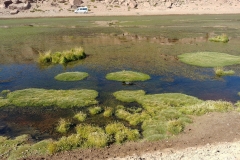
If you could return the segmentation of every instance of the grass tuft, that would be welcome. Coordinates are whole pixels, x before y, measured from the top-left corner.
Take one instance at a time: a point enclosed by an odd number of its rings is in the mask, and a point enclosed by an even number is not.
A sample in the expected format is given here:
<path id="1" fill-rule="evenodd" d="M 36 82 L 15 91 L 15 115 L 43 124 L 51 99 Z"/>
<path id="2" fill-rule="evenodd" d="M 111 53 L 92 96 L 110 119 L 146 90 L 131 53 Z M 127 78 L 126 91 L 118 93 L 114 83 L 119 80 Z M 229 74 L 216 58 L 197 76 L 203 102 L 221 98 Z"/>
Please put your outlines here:
<path id="1" fill-rule="evenodd" d="M 220 42 L 227 43 L 229 40 L 228 36 L 225 34 L 221 34 L 223 35 L 217 35 L 219 36 L 209 38 L 209 41 L 218 42 Z"/>
<path id="2" fill-rule="evenodd" d="M 67 120 L 63 119 L 60 119 L 58 123 L 58 126 L 56 128 L 57 132 L 64 134 L 66 134 L 70 128 L 71 123 Z"/>
<path id="3" fill-rule="evenodd" d="M 88 73 L 84 72 L 66 72 L 64 73 L 59 74 L 53 78 L 57 79 L 55 80 L 64 81 L 77 81 L 82 80 L 89 76 Z"/>
<path id="4" fill-rule="evenodd" d="M 88 109 L 90 114 L 93 115 L 94 115 L 98 114 L 102 112 L 102 108 L 99 106 L 94 106 L 96 107 L 91 107 Z"/>
<path id="5" fill-rule="evenodd" d="M 171 133 L 172 134 L 176 135 L 180 133 L 184 129 L 185 125 L 182 121 L 178 120 L 171 120 L 173 121 L 169 121 L 167 124 L 167 131 Z"/>
<path id="6" fill-rule="evenodd" d="M 123 143 L 127 141 L 135 141 L 139 139 L 140 138 L 140 134 L 138 130 L 134 129 L 130 129 L 124 126 L 125 125 L 119 122 L 113 122 L 115 123 L 108 124 L 105 128 L 106 133 L 109 134 L 109 135 L 114 137 L 114 142 L 118 143 L 119 144 Z"/>
<path id="7" fill-rule="evenodd" d="M 111 107 L 105 107 L 103 115 L 105 117 L 111 117 L 113 115 L 114 109 Z"/>
<path id="8" fill-rule="evenodd" d="M 215 67 L 214 69 L 216 76 L 220 77 L 223 76 L 229 75 L 233 75 L 236 73 L 232 70 L 229 70 L 227 71 L 222 68 L 224 67 Z"/>
<path id="9" fill-rule="evenodd" d="M 86 117 L 87 119 L 87 114 L 86 114 L 81 111 L 79 113 L 75 114 L 73 118 L 74 118 L 81 122 L 85 121 Z"/>
<path id="10" fill-rule="evenodd" d="M 42 64 L 67 64 L 68 62 L 75 61 L 82 59 L 83 59 L 87 56 L 86 55 L 83 48 L 81 47 L 77 47 L 75 48 L 61 52 L 50 53 L 52 52 L 50 51 L 48 51 L 44 53 L 40 53 L 39 56 L 38 62 Z"/>
<path id="11" fill-rule="evenodd" d="M 205 114 L 209 112 L 225 112 L 233 110 L 233 104 L 230 102 L 224 101 L 220 101 L 222 100 L 216 101 L 209 100 L 201 103 L 190 106 L 186 106 L 181 108 L 180 111 L 185 114 L 194 115 L 201 115 Z"/>

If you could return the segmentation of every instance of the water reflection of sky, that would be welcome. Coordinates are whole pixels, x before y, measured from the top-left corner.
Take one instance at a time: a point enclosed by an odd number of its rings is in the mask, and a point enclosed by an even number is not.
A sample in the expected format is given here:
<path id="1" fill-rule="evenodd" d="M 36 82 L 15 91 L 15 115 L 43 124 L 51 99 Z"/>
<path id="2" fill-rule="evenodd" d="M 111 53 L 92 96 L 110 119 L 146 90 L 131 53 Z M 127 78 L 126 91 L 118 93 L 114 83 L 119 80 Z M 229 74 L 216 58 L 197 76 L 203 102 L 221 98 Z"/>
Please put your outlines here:
<path id="1" fill-rule="evenodd" d="M 163 76 L 155 75 L 151 75 L 151 79 L 147 81 L 143 82 L 136 82 L 135 85 L 130 86 L 122 85 L 121 82 L 111 81 L 105 79 L 106 71 L 98 72 L 87 67 L 83 65 L 81 65 L 71 68 L 65 68 L 60 65 L 53 66 L 49 68 L 45 69 L 41 69 L 35 64 L 14 64 L 10 65 L 0 65 L 0 91 L 8 89 L 12 91 L 21 89 L 30 88 L 60 89 L 93 89 L 98 91 L 99 95 L 104 94 L 104 99 L 100 100 L 104 101 L 108 98 L 105 94 L 110 95 L 114 92 L 120 90 L 136 90 L 140 89 L 145 90 L 147 94 L 170 93 L 182 93 L 190 95 L 206 100 L 216 100 L 220 99 L 235 102 L 240 99 L 237 93 L 240 91 L 240 77 L 236 76 L 228 76 L 221 78 L 214 78 L 214 74 L 212 79 L 200 80 L 195 80 L 185 77 L 173 76 L 170 78 Z M 71 71 L 81 71 L 89 73 L 89 77 L 81 81 L 71 82 L 64 82 L 55 80 L 54 77 L 58 74 L 64 72 L 69 72 Z"/>

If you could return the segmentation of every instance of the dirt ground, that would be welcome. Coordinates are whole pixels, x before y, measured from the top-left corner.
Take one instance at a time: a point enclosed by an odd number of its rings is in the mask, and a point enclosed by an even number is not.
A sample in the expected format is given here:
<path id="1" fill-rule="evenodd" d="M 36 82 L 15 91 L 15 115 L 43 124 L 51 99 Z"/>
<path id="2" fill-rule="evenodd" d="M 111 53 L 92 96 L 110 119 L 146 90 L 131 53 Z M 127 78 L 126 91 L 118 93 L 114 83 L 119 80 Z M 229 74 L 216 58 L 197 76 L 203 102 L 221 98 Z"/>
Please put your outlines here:
<path id="1" fill-rule="evenodd" d="M 136 142 L 126 143 L 122 145 L 114 145 L 107 147 L 99 149 L 83 149 L 65 152 L 59 153 L 48 157 L 44 157 L 32 158 L 33 159 L 60 160 L 81 160 L 90 159 L 94 160 L 113 159 L 123 158 L 127 156 L 137 155 L 139 156 L 148 153 L 159 151 L 164 153 L 168 152 L 172 152 L 177 150 L 181 150 L 190 147 L 203 147 L 207 145 L 214 145 L 220 142 L 231 142 L 230 145 L 234 142 L 240 141 L 240 113 L 236 112 L 232 112 L 228 113 L 211 113 L 201 116 L 197 117 L 193 117 L 193 123 L 187 126 L 183 132 L 179 135 L 170 139 L 165 140 L 156 142 Z M 161 159 L 160 157 L 156 157 L 156 159 Z M 140 159 L 145 159 L 143 158 L 137 158 Z"/>

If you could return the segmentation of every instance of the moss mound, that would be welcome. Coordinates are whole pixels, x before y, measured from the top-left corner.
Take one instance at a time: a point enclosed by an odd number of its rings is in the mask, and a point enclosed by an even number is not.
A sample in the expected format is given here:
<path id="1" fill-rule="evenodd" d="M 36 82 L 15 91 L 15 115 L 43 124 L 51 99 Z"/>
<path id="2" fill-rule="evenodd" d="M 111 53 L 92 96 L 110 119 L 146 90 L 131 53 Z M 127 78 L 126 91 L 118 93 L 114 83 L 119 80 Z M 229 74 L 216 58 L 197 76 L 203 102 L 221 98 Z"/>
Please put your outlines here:
<path id="1" fill-rule="evenodd" d="M 82 80 L 90 75 L 87 74 L 89 73 L 83 72 L 67 72 L 59 74 L 53 78 L 57 79 L 55 80 L 64 81 L 77 81 Z"/>
<path id="2" fill-rule="evenodd" d="M 132 102 L 136 101 L 136 99 L 140 97 L 145 95 L 145 91 L 141 90 L 132 91 L 128 90 L 121 90 L 123 91 L 118 91 L 113 93 L 113 94 L 116 98 L 117 99 L 124 102 Z"/>
<path id="3" fill-rule="evenodd" d="M 181 61 L 187 64 L 204 67 L 220 67 L 232 65 L 236 64 L 240 64 L 240 57 L 238 56 L 230 55 L 225 53 L 211 52 L 197 52 L 195 53 L 185 53 L 181 55 L 178 56 L 180 61 Z"/>
<path id="4" fill-rule="evenodd" d="M 80 107 L 87 106 L 95 104 L 98 102 L 94 99 L 98 96 L 98 91 L 84 89 L 80 90 L 51 90 L 43 89 L 31 88 L 29 89 L 18 90 L 13 92 L 8 93 L 7 98 L 9 105 L 13 105 L 21 107 L 34 106 L 32 107 L 53 106 L 57 106 L 62 108 L 75 107 Z M 4 99 L 0 99 L 0 101 L 2 100 L 6 100 Z"/>
<path id="5" fill-rule="evenodd" d="M 38 62 L 42 64 L 65 64 L 72 61 L 76 61 L 82 59 L 83 59 L 87 56 L 86 55 L 83 48 L 81 47 L 77 47 L 70 50 L 68 50 L 61 52 L 56 52 L 52 53 L 49 51 L 48 51 L 44 53 L 40 53 L 39 57 Z"/>
<path id="6" fill-rule="evenodd" d="M 145 81 L 151 78 L 150 77 L 150 76 L 146 74 L 138 72 L 131 71 L 127 71 L 123 70 L 125 71 L 121 71 L 107 74 L 106 77 L 106 79 L 111 80 L 126 82 L 141 81 Z"/>

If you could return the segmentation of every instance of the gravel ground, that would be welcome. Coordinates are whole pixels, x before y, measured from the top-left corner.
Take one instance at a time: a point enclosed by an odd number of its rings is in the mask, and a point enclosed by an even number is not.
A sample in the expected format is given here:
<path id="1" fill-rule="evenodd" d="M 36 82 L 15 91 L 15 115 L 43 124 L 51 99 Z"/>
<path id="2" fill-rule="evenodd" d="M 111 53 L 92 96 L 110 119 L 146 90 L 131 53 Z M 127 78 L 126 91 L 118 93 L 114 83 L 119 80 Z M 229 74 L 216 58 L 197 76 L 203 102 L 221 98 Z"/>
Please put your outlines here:
<path id="1" fill-rule="evenodd" d="M 240 141 L 236 142 L 227 142 L 215 144 L 208 144 L 204 146 L 195 147 L 191 147 L 181 150 L 176 150 L 169 148 L 167 148 L 161 151 L 154 152 L 148 153 L 141 155 L 137 155 L 129 156 L 122 158 L 111 158 L 108 160 L 191 160 L 189 159 L 196 160 L 239 160 L 240 158 Z"/>

